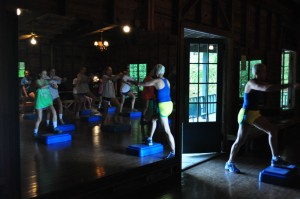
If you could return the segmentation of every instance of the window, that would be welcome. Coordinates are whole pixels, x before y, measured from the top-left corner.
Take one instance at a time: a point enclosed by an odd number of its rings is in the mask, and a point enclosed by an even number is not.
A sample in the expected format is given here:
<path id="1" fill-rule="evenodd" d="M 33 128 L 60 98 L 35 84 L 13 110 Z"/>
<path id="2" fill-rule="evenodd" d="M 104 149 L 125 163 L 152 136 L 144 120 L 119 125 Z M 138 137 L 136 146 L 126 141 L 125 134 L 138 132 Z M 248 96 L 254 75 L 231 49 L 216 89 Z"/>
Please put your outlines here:
<path id="1" fill-rule="evenodd" d="M 129 64 L 130 70 L 130 76 L 137 81 L 141 82 L 142 81 L 143 81 L 147 74 L 147 64 Z M 131 89 L 134 94 L 137 94 L 138 92 L 138 88 L 140 92 L 141 91 L 143 90 L 143 87 L 137 87 L 133 85 L 132 84 Z"/>
<path id="2" fill-rule="evenodd" d="M 218 57 L 218 44 L 207 44 L 191 43 L 190 46 L 189 72 L 189 123 L 198 122 L 216 122 L 217 95 L 217 79 Z"/>
<path id="3" fill-rule="evenodd" d="M 25 62 L 19 62 L 18 65 L 18 70 L 19 68 L 18 73 L 18 77 L 20 78 L 24 77 L 25 67 Z"/>
<path id="4" fill-rule="evenodd" d="M 281 84 L 287 84 L 293 82 L 292 80 L 292 76 L 291 76 L 293 69 L 295 65 L 294 59 L 296 55 L 296 53 L 292 51 L 284 50 L 282 53 L 281 73 Z M 291 87 L 280 91 L 280 106 L 282 109 L 286 109 L 293 108 L 293 95 Z"/>
<path id="5" fill-rule="evenodd" d="M 262 61 L 260 60 L 248 60 L 247 62 L 246 60 L 245 68 L 242 67 L 242 62 L 240 62 L 240 72 L 239 89 L 239 97 L 242 98 L 244 97 L 244 91 L 246 83 L 251 79 L 255 77 L 253 76 L 252 72 L 252 69 L 254 65 L 258 63 L 262 63 Z"/>

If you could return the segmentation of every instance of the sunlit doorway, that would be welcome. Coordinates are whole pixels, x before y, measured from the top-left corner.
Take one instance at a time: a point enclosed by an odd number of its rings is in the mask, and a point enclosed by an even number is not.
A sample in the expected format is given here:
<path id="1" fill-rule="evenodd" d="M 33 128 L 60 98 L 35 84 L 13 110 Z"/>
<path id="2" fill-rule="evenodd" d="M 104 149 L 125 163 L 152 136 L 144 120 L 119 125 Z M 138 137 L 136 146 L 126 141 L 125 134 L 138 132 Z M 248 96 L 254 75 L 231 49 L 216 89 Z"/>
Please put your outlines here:
<path id="1" fill-rule="evenodd" d="M 184 119 L 182 131 L 182 138 L 183 142 L 182 149 L 182 169 L 186 169 L 209 159 L 219 154 L 221 149 L 221 119 L 222 83 L 222 53 L 223 45 L 222 38 L 211 34 L 185 29 L 185 61 L 186 67 L 185 80 L 185 94 L 186 98 L 185 111 L 186 115 Z"/>

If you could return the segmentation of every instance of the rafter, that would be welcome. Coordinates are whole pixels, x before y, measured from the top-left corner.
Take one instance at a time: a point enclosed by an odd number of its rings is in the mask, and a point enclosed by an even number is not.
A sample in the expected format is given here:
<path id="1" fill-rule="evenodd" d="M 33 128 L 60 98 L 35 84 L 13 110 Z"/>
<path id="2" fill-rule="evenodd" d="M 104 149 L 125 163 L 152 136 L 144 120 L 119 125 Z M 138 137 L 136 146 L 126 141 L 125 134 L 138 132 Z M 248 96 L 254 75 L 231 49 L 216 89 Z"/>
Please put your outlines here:
<path id="1" fill-rule="evenodd" d="M 192 7 L 193 7 L 200 1 L 198 0 L 190 0 L 184 7 L 182 10 L 181 19 L 185 18 L 186 15 Z"/>

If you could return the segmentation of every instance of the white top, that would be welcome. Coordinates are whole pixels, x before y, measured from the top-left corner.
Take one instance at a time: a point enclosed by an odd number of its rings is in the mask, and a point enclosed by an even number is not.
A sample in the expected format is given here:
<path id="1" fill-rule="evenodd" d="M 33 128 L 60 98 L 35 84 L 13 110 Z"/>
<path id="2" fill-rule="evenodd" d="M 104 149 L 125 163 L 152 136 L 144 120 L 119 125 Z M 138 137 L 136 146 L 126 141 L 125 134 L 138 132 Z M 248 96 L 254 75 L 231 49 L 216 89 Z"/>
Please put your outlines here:
<path id="1" fill-rule="evenodd" d="M 122 83 L 120 88 L 120 92 L 122 93 L 126 93 L 130 91 L 130 89 L 131 83 L 127 82 L 128 80 L 132 81 L 136 81 L 134 79 L 127 75 L 124 75 L 122 79 Z"/>
<path id="2" fill-rule="evenodd" d="M 77 85 L 76 83 L 77 94 L 83 94 L 88 93 L 90 89 L 89 88 L 88 81 L 88 77 L 86 75 L 82 74 L 79 73 L 77 76 Z"/>
<path id="3" fill-rule="evenodd" d="M 73 87 L 73 94 L 77 94 L 77 89 L 76 88 L 77 82 L 77 78 L 74 78 L 72 83 Z"/>
<path id="4" fill-rule="evenodd" d="M 59 97 L 59 95 L 58 88 L 54 88 L 58 86 L 58 84 L 62 83 L 61 82 L 60 80 L 50 79 L 49 80 L 50 88 L 49 86 L 50 93 L 52 97 L 53 100 Z"/>
<path id="5" fill-rule="evenodd" d="M 103 75 L 103 89 L 102 96 L 108 98 L 115 98 L 115 94 L 114 81 L 111 79 L 114 79 L 115 75 L 110 76 L 110 77 L 106 75 Z"/>

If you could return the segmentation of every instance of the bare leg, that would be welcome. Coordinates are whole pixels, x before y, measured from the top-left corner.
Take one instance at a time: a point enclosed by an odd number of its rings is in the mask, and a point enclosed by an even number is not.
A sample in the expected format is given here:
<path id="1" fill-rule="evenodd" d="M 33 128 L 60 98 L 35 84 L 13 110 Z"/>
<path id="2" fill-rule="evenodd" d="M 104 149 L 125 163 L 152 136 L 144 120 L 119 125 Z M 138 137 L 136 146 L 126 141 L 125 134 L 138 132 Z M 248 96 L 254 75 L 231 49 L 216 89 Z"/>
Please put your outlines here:
<path id="1" fill-rule="evenodd" d="M 62 102 L 60 98 L 61 97 L 57 98 L 56 99 L 58 105 L 58 109 L 59 119 L 61 124 L 64 124 L 63 117 L 63 107 Z"/>
<path id="2" fill-rule="evenodd" d="M 53 105 L 52 105 L 48 108 L 51 110 L 52 116 L 53 127 L 56 128 L 57 126 L 57 114 L 55 109 Z"/>
<path id="3" fill-rule="evenodd" d="M 268 138 L 270 149 L 271 149 L 272 157 L 278 156 L 278 150 L 277 145 L 278 141 L 277 136 L 278 132 L 277 128 L 268 121 L 265 117 L 262 116 L 260 117 L 254 121 L 253 125 L 259 129 L 267 133 L 268 134 Z"/>
<path id="4" fill-rule="evenodd" d="M 149 107 L 149 100 L 144 100 L 144 106 L 143 113 L 142 111 L 143 116 L 145 116 Z"/>
<path id="5" fill-rule="evenodd" d="M 95 107 L 95 102 L 97 101 L 97 97 L 90 91 L 87 93 L 86 94 L 88 97 L 92 98 L 90 103 L 92 103 L 90 105 L 92 106 L 90 107 Z"/>
<path id="6" fill-rule="evenodd" d="M 153 118 L 152 121 L 152 125 L 150 133 L 150 138 L 152 139 L 153 136 L 157 126 L 157 121 L 158 119 L 157 118 Z"/>
<path id="7" fill-rule="evenodd" d="M 130 91 L 129 95 L 132 99 L 131 104 L 131 109 L 133 112 L 135 103 L 136 98 L 134 94 L 131 92 Z"/>
<path id="8" fill-rule="evenodd" d="M 117 113 L 120 113 L 120 103 L 117 98 L 111 98 L 111 103 L 113 103 L 116 107 L 117 105 Z"/>
<path id="9" fill-rule="evenodd" d="M 98 109 L 100 109 L 102 104 L 102 95 L 100 95 L 99 100 Z"/>
<path id="10" fill-rule="evenodd" d="M 48 108 L 47 112 L 46 121 L 47 126 L 50 125 L 50 120 L 51 112 Z"/>
<path id="11" fill-rule="evenodd" d="M 126 96 L 122 94 L 121 95 L 122 97 L 120 107 L 120 112 L 122 112 L 123 107 L 125 100 Z"/>
<path id="12" fill-rule="evenodd" d="M 235 160 L 236 155 L 238 152 L 240 148 L 245 142 L 247 138 L 248 134 L 248 130 L 249 126 L 248 124 L 240 124 L 239 127 L 237 137 L 231 148 L 231 150 L 228 162 L 234 162 Z"/>
<path id="13" fill-rule="evenodd" d="M 35 129 L 37 129 L 37 131 L 42 120 L 42 109 L 38 109 L 37 112 L 37 119 L 35 125 Z"/>
<path id="14" fill-rule="evenodd" d="M 168 118 L 169 117 L 160 117 L 161 124 L 166 133 L 168 137 L 168 139 L 172 152 L 175 152 L 175 141 L 170 129 Z"/>

